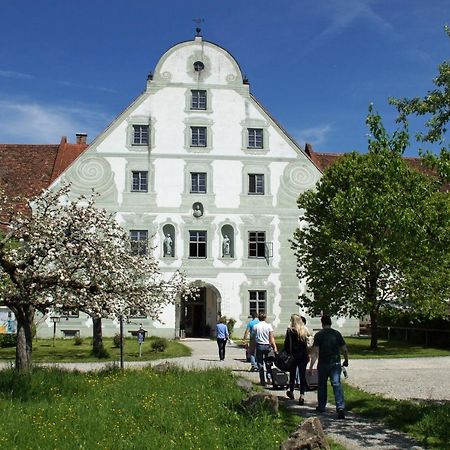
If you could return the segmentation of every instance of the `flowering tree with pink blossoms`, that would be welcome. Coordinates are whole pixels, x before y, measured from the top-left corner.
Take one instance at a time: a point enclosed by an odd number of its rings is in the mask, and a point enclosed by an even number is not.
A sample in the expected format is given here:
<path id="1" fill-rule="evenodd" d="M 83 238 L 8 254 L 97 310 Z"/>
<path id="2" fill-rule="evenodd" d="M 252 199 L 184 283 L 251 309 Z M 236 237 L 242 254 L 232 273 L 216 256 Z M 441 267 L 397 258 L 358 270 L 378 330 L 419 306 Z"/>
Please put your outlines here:
<path id="1" fill-rule="evenodd" d="M 97 194 L 83 195 L 75 199 L 70 199 L 70 187 L 66 186 L 56 191 L 47 190 L 29 202 L 33 214 L 12 213 L 7 208 L 11 203 L 0 187 L 0 224 L 4 230 L 0 237 L 0 301 L 15 313 L 17 324 L 16 370 L 29 370 L 32 362 L 32 326 L 36 310 L 44 313 L 50 310 L 82 310 L 94 319 L 94 328 L 100 326 L 100 341 L 96 344 L 101 346 L 101 317 L 126 317 L 133 310 L 145 311 L 150 318 L 157 320 L 164 306 L 175 301 L 178 295 L 190 291 L 183 275 L 177 271 L 169 280 L 163 277 L 153 256 L 136 256 L 132 254 L 128 234 L 117 222 L 112 214 L 95 206 Z"/>

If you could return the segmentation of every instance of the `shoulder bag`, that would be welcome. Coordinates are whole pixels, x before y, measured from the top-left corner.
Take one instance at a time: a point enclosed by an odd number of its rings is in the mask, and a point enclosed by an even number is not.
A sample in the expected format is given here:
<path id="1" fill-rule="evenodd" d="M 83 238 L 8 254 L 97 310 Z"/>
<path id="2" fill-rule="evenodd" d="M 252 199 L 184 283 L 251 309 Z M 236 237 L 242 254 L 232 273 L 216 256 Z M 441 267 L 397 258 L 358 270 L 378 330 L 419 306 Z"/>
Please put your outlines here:
<path id="1" fill-rule="evenodd" d="M 290 371 L 290 370 L 295 364 L 295 359 L 292 354 L 284 350 L 283 350 L 277 354 L 275 359 L 275 363 L 276 367 L 283 371 Z M 292 336 L 290 330 L 288 330 L 290 347 L 292 350 Z"/>

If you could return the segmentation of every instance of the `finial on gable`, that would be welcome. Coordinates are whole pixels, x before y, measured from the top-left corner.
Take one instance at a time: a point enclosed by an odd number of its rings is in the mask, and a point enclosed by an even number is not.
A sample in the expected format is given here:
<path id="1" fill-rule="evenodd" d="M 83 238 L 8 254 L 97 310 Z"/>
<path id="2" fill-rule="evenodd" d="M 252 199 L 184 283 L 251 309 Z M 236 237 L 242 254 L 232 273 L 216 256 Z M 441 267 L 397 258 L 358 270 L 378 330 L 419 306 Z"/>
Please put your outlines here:
<path id="1" fill-rule="evenodd" d="M 197 24 L 196 30 L 195 28 L 196 34 L 196 38 L 199 37 L 201 37 L 201 31 L 200 24 L 205 22 L 206 21 L 202 18 L 193 18 L 195 19 L 191 19 Z"/>

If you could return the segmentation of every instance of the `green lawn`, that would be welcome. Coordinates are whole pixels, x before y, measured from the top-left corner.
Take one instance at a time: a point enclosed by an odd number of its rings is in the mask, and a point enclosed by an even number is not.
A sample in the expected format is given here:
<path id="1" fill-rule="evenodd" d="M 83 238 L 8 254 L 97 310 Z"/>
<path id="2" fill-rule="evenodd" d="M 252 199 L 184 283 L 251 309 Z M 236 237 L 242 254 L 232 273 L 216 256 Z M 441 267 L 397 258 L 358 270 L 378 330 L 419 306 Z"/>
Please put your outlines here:
<path id="1" fill-rule="evenodd" d="M 211 450 L 242 449 L 275 450 L 298 425 L 299 418 L 284 411 L 277 416 L 262 407 L 250 412 L 241 406 L 245 393 L 238 388 L 230 371 L 216 369 L 207 371 L 184 371 L 180 369 L 173 369 L 161 374 L 148 368 L 138 371 L 122 371 L 114 369 L 88 374 L 60 371 L 53 369 L 35 369 L 31 375 L 20 375 L 11 370 L 0 371 L 0 414 L 2 418 L 2 431 L 0 435 L 0 447 L 10 449 L 118 449 Z"/>
<path id="2" fill-rule="evenodd" d="M 349 348 L 350 358 L 359 359 L 365 359 L 369 358 L 373 359 L 380 358 L 402 358 L 425 357 L 446 356 L 450 356 L 450 349 L 441 349 L 410 344 L 405 342 L 395 341 L 379 340 L 378 349 L 373 351 L 369 349 L 370 342 L 370 338 L 350 337 L 345 338 L 348 348 Z"/>
<path id="3" fill-rule="evenodd" d="M 91 339 L 84 339 L 82 345 L 75 345 L 75 339 L 57 339 L 54 347 L 52 339 L 39 339 L 33 341 L 33 362 L 77 362 L 100 361 L 90 355 L 92 348 Z M 190 349 L 178 341 L 169 340 L 167 349 L 163 352 L 153 352 L 151 348 L 152 336 L 143 342 L 142 351 L 142 356 L 139 358 L 139 350 L 137 340 L 132 338 L 126 338 L 124 348 L 124 361 L 153 360 L 163 358 L 167 358 L 185 356 L 189 356 L 191 353 Z M 120 352 L 119 348 L 114 347 L 112 338 L 104 338 L 104 347 L 110 353 L 110 358 L 102 359 L 102 361 L 118 361 L 120 358 Z M 13 348 L 0 348 L 0 360 L 9 360 L 13 361 L 15 358 L 15 347 Z"/>
<path id="4" fill-rule="evenodd" d="M 412 345 L 404 342 L 396 341 L 389 341 L 382 339 L 379 340 L 378 349 L 373 351 L 369 349 L 371 339 L 362 337 L 345 337 L 346 342 L 349 349 L 350 359 L 366 359 L 389 358 L 402 358 L 425 357 L 446 356 L 450 356 L 450 350 L 446 349 L 441 349 L 416 345 Z M 276 339 L 277 345 L 281 348 L 284 342 L 284 337 L 277 337 Z"/>
<path id="5" fill-rule="evenodd" d="M 427 448 L 440 449 L 450 449 L 450 402 L 446 401 L 437 402 L 429 401 L 409 401 L 388 399 L 378 395 L 370 394 L 345 384 L 345 397 L 347 409 L 352 412 L 384 423 L 390 427 L 408 434 Z M 329 387 L 329 400 L 333 402 L 333 396 Z"/>

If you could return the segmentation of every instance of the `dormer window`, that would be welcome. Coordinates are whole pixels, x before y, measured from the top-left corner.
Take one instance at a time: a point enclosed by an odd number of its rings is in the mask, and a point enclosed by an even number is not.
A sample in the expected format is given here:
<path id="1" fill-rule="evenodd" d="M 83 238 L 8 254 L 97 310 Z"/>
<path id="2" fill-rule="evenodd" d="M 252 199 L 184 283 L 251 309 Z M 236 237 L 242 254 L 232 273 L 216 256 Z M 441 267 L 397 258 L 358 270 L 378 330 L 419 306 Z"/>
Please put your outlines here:
<path id="1" fill-rule="evenodd" d="M 191 93 L 191 110 L 206 110 L 207 108 L 207 94 L 206 90 L 192 90 Z"/>

